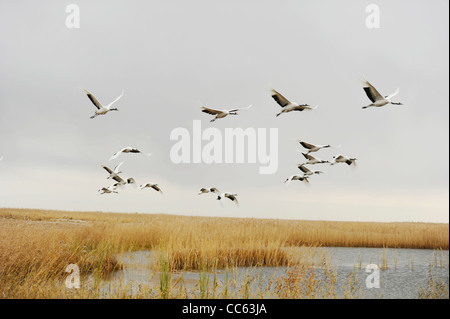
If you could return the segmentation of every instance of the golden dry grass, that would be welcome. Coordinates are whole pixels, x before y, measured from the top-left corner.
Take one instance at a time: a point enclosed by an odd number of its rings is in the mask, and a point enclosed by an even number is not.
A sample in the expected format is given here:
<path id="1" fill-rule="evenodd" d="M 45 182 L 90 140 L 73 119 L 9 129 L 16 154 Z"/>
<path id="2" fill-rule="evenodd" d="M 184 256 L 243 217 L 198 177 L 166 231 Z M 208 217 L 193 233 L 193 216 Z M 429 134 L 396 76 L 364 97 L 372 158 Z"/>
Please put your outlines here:
<path id="1" fill-rule="evenodd" d="M 224 247 L 265 247 L 275 244 L 287 246 L 315 245 L 324 246 L 355 247 L 379 247 L 402 248 L 449 249 L 449 224 L 401 222 L 392 223 L 366 222 L 311 221 L 244 218 L 202 217 L 166 215 L 128 214 L 113 213 L 56 211 L 2 208 L 0 212 L 0 217 L 19 220 L 38 221 L 84 221 L 92 227 L 86 235 L 93 241 L 106 237 L 114 246 L 129 249 L 153 248 L 162 244 L 174 247 L 195 247 L 204 246 L 214 242 L 220 243 Z"/>
<path id="2" fill-rule="evenodd" d="M 449 224 L 342 222 L 282 220 L 267 219 L 196 217 L 168 215 L 121 214 L 110 213 L 54 211 L 0 208 L 0 293 L 4 297 L 19 297 L 32 298 L 40 294 L 29 285 L 37 285 L 40 291 L 46 282 L 61 278 L 68 263 L 78 264 L 82 274 L 96 272 L 105 273 L 120 267 L 114 257 L 114 253 L 137 250 L 156 250 L 166 254 L 170 270 L 229 268 L 239 266 L 272 266 L 295 265 L 296 261 L 289 252 L 288 247 L 314 246 L 373 247 L 408 248 L 448 249 Z"/>

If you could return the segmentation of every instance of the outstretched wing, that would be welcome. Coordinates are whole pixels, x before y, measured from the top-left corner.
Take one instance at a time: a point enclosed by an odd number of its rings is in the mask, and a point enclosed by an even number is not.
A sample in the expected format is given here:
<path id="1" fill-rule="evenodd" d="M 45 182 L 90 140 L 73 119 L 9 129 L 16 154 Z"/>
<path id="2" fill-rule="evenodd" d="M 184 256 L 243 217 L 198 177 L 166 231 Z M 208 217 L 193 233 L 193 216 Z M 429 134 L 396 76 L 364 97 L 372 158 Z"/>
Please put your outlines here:
<path id="1" fill-rule="evenodd" d="M 389 100 L 393 97 L 397 95 L 399 92 L 399 88 L 397 88 L 397 90 L 393 93 L 387 96 L 386 97 L 387 100 Z"/>
<path id="2" fill-rule="evenodd" d="M 373 102 L 384 99 L 382 95 L 367 81 L 364 83 L 368 86 L 364 87 L 364 90 L 369 99 Z"/>
<path id="3" fill-rule="evenodd" d="M 154 184 L 156 185 L 150 186 L 157 191 L 162 193 L 161 189 L 157 186 L 159 185 Z"/>
<path id="4" fill-rule="evenodd" d="M 91 101 L 96 107 L 98 109 L 100 109 L 102 106 L 100 102 L 88 91 L 84 89 L 83 89 L 87 95 L 88 97 Z"/>
<path id="5" fill-rule="evenodd" d="M 125 184 L 124 180 L 120 177 L 116 175 L 112 178 L 120 184 Z"/>
<path id="6" fill-rule="evenodd" d="M 237 204 L 238 204 L 238 201 L 236 197 L 236 194 L 225 194 L 225 197 L 229 198 L 231 200 Z"/>
<path id="7" fill-rule="evenodd" d="M 355 166 L 356 168 L 356 158 L 351 158 L 347 160 L 346 163 L 346 164 L 350 166 L 351 165 Z"/>
<path id="8" fill-rule="evenodd" d="M 285 97 L 275 90 L 272 90 L 272 98 L 282 107 L 284 107 L 290 104 L 291 104 L 291 102 L 285 98 Z"/>
<path id="9" fill-rule="evenodd" d="M 311 172 L 310 170 L 301 164 L 299 166 L 298 164 L 298 168 L 303 172 L 306 173 Z"/>
<path id="10" fill-rule="evenodd" d="M 303 141 L 299 141 L 299 142 L 303 147 L 307 149 L 311 149 L 315 147 L 315 145 L 310 144 Z"/>
<path id="11" fill-rule="evenodd" d="M 202 112 L 213 115 L 218 115 L 216 114 L 222 113 L 222 111 L 209 108 L 203 107 L 202 108 Z"/>
<path id="12" fill-rule="evenodd" d="M 111 156 L 109 160 L 112 160 L 118 157 L 125 149 L 120 149 L 122 150 L 117 151 L 115 154 Z"/>
<path id="13" fill-rule="evenodd" d="M 252 107 L 252 105 L 251 103 L 248 107 L 242 108 L 237 108 L 229 110 L 229 112 L 235 112 L 239 110 L 241 110 L 248 109 Z"/>
<path id="14" fill-rule="evenodd" d="M 102 165 L 103 168 L 110 174 L 114 173 L 113 172 L 111 169 L 106 166 Z"/>
<path id="15" fill-rule="evenodd" d="M 109 107 L 111 106 L 116 102 L 123 96 L 124 92 L 124 90 L 122 90 L 122 92 L 120 96 L 119 96 L 113 101 L 107 106 Z"/>
<path id="16" fill-rule="evenodd" d="M 308 106 L 305 106 L 302 105 L 298 106 L 292 107 L 292 111 L 298 111 L 310 110 L 314 109 Z"/>
<path id="17" fill-rule="evenodd" d="M 119 163 L 114 169 L 114 172 L 118 173 L 120 169 L 121 165 L 125 162 L 123 162 Z"/>
<path id="18" fill-rule="evenodd" d="M 317 159 L 311 155 L 307 153 L 303 153 L 302 151 L 302 153 L 306 159 L 310 160 L 312 161 Z"/>

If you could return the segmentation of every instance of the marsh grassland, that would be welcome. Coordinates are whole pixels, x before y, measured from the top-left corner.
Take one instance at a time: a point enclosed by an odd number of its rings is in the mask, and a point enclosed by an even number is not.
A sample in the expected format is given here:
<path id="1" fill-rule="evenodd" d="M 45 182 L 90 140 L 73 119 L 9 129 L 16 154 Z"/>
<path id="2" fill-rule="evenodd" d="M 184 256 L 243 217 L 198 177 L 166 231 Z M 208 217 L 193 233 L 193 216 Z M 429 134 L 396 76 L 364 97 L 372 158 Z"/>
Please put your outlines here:
<path id="1" fill-rule="evenodd" d="M 336 287 L 336 272 L 328 255 L 315 248 L 320 247 L 380 247 L 396 249 L 411 248 L 434 250 L 435 267 L 448 268 L 448 256 L 441 253 L 449 249 L 449 224 L 308 221 L 238 218 L 192 217 L 186 216 L 54 211 L 0 208 L 0 298 L 337 298 Z M 122 254 L 140 251 L 153 252 L 152 266 L 146 266 L 153 279 L 132 289 L 125 284 L 105 291 L 104 284 L 114 273 L 128 266 L 117 257 Z M 448 298 L 448 282 L 437 281 L 431 274 L 428 285 L 420 290 L 417 296 L 423 298 Z M 63 282 L 68 275 L 65 271 L 67 264 L 75 264 L 79 267 L 83 284 L 80 289 L 68 289 Z M 283 275 L 277 277 L 260 275 L 259 267 L 284 267 Z M 241 267 L 248 267 L 254 269 L 241 283 L 237 281 L 234 270 Z M 358 297 L 353 280 L 349 275 L 344 297 Z M 185 271 L 196 273 L 196 279 L 182 278 Z M 387 257 L 380 256 L 380 268 L 387 267 Z M 394 255 L 394 268 L 398 264 Z M 318 267 L 322 277 L 317 276 Z"/>

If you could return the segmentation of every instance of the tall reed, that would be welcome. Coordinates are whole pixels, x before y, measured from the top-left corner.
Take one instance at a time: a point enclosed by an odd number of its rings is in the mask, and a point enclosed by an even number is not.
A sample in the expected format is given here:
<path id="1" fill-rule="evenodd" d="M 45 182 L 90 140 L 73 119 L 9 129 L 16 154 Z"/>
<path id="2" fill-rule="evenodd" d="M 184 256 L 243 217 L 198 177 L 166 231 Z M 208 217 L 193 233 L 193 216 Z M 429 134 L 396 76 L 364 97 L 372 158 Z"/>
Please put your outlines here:
<path id="1" fill-rule="evenodd" d="M 87 292 L 90 296 L 101 293 L 99 289 L 101 278 L 122 267 L 115 256 L 116 253 L 139 250 L 163 251 L 165 258 L 157 261 L 154 269 L 161 272 L 159 293 L 161 297 L 169 297 L 173 289 L 171 273 L 178 270 L 198 270 L 209 272 L 219 269 L 233 269 L 237 267 L 286 266 L 290 269 L 284 281 L 275 283 L 280 287 L 287 286 L 295 295 L 310 296 L 322 294 L 316 287 L 316 277 L 310 268 L 322 266 L 320 250 L 307 251 L 309 247 L 339 246 L 448 249 L 449 233 L 447 224 L 401 223 L 364 223 L 286 220 L 244 218 L 202 217 L 164 215 L 124 214 L 13 209 L 2 208 L 0 212 L 0 295 L 5 297 L 35 297 L 40 295 L 40 291 L 66 276 L 65 267 L 72 263 L 78 265 L 82 276 L 92 275 L 94 279 L 93 290 Z M 230 296 L 236 284 L 236 279 L 231 272 L 231 278 L 227 278 L 227 284 L 223 286 L 222 295 Z M 205 276 L 200 295 L 210 296 L 208 288 L 211 283 Z M 244 297 L 249 286 L 255 284 L 250 277 L 242 288 Z M 57 295 L 72 296 L 82 293 L 62 290 Z M 212 295 L 216 294 L 219 283 L 213 279 Z M 446 264 L 440 257 L 437 250 L 435 264 Z M 270 292 L 283 297 L 282 290 L 273 291 L 274 281 Z M 300 265 L 311 265 L 305 269 Z M 328 276 L 332 281 L 332 271 Z M 410 266 L 413 270 L 413 259 Z"/>

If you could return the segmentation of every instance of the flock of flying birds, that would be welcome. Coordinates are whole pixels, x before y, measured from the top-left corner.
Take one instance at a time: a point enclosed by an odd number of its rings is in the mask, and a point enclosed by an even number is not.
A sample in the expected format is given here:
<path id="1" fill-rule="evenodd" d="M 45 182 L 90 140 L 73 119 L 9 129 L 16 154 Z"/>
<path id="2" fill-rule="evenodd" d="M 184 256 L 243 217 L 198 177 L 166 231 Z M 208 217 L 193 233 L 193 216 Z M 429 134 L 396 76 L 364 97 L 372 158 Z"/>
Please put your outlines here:
<path id="1" fill-rule="evenodd" d="M 310 154 L 324 148 L 334 147 L 330 145 L 316 145 L 299 140 L 298 141 L 308 152 L 301 152 L 307 161 L 303 163 L 298 164 L 298 168 L 303 174 L 295 174 L 286 179 L 285 182 L 288 186 L 291 181 L 296 180 L 304 182 L 309 184 L 309 177 L 315 174 L 321 174 L 324 172 L 319 170 L 313 171 L 304 165 L 311 165 L 328 163 L 332 165 L 339 163 L 345 163 L 350 166 L 351 165 L 356 166 L 356 158 L 348 157 L 341 154 L 333 156 L 333 162 L 319 159 Z M 392 98 L 399 93 L 399 89 L 390 95 L 383 97 L 367 80 L 363 88 L 366 94 L 372 103 L 362 108 L 364 109 L 370 107 L 381 107 L 388 104 L 398 105 L 402 105 L 402 103 L 390 101 Z M 272 90 L 272 98 L 281 106 L 281 110 L 276 116 L 294 111 L 315 110 L 318 106 L 312 107 L 308 104 L 300 104 L 290 101 L 281 94 L 275 90 Z M 216 116 L 210 121 L 213 122 L 218 119 L 226 117 L 228 115 L 237 115 L 238 110 L 249 109 L 252 105 L 245 108 L 238 108 L 227 110 L 220 110 L 202 107 L 202 112 Z M 226 192 L 218 196 L 218 200 L 224 197 L 229 199 L 238 204 L 236 194 Z M 217 188 L 201 188 L 199 195 L 206 193 L 218 193 Z"/>
<path id="2" fill-rule="evenodd" d="M 114 184 L 107 187 L 102 187 L 98 192 L 102 194 L 118 193 L 118 188 L 122 189 L 127 185 L 131 185 L 135 187 L 137 184 L 134 178 L 130 177 L 125 180 L 118 175 L 121 173 L 120 168 L 124 162 L 122 162 L 112 169 L 104 165 L 101 166 L 110 174 L 106 179 L 111 179 L 116 182 Z M 83 89 L 87 96 L 97 109 L 94 114 L 94 115 L 90 117 L 92 119 L 100 115 L 104 115 L 111 111 L 118 111 L 118 109 L 111 106 L 118 101 L 124 94 L 124 90 L 123 89 L 121 95 L 117 97 L 114 101 L 105 106 L 98 101 L 93 94 L 88 91 Z M 119 155 L 128 153 L 141 154 L 148 156 L 153 155 L 150 153 L 144 153 L 140 150 L 136 148 L 132 147 L 125 147 L 115 153 L 111 156 L 109 160 L 115 160 Z M 148 187 L 154 189 L 162 194 L 162 192 L 158 185 L 158 184 L 148 182 L 139 186 L 141 190 Z"/>
<path id="3" fill-rule="evenodd" d="M 344 156 L 340 154 L 333 157 L 333 161 L 324 160 L 317 158 L 310 154 L 318 151 L 322 149 L 332 147 L 338 148 L 341 146 L 321 145 L 316 145 L 300 140 L 296 140 L 308 151 L 304 152 L 300 151 L 307 161 L 297 165 L 298 169 L 303 173 L 292 175 L 284 181 L 288 186 L 291 181 L 296 180 L 304 182 L 309 184 L 309 178 L 316 174 L 322 174 L 324 171 L 316 170 L 311 170 L 304 165 L 327 164 L 333 165 L 340 163 L 356 166 L 356 158 Z M 120 177 L 121 172 L 120 169 L 124 162 L 122 162 L 112 169 L 104 165 L 101 166 L 109 173 L 107 178 L 116 181 L 113 185 L 99 189 L 100 194 L 117 193 L 119 188 L 123 188 L 127 185 L 137 186 L 135 179 L 131 177 L 126 179 Z M 399 93 L 399 89 L 387 96 L 381 95 L 367 80 L 363 88 L 367 96 L 372 103 L 362 107 L 364 109 L 370 107 L 381 107 L 389 104 L 398 105 L 402 105 L 402 103 L 390 101 L 392 98 Z M 275 115 L 277 117 L 284 113 L 295 111 L 314 110 L 319 106 L 312 107 L 307 104 L 299 104 L 288 100 L 281 94 L 275 90 L 271 90 L 271 96 L 281 108 L 280 112 Z M 123 96 L 124 91 L 113 101 L 107 105 L 103 105 L 88 91 L 83 89 L 96 108 L 95 114 L 90 118 L 92 119 L 100 115 L 104 115 L 111 111 L 119 111 L 111 106 Z M 215 109 L 202 106 L 200 111 L 215 116 L 211 121 L 212 122 L 230 115 L 238 115 L 238 111 L 248 109 L 253 106 L 251 105 L 245 108 L 223 109 Z M 238 205 L 237 194 L 229 192 L 225 192 L 221 193 L 216 187 L 209 188 L 201 188 L 198 194 L 200 195 L 208 193 L 217 194 L 217 200 L 228 198 Z M 121 153 L 138 153 L 150 156 L 136 148 L 131 147 L 127 147 L 120 150 L 111 156 L 110 160 L 116 159 Z M 145 188 L 151 188 L 162 194 L 161 188 L 155 183 L 146 183 L 139 186 L 142 191 Z"/>
<path id="4" fill-rule="evenodd" d="M 309 183 L 309 179 L 312 175 L 324 173 L 318 170 L 312 171 L 304 165 L 327 164 L 333 165 L 339 163 L 356 166 L 356 158 L 347 157 L 340 154 L 333 157 L 332 162 L 314 157 L 311 153 L 316 152 L 324 148 L 335 147 L 330 145 L 315 145 L 299 140 L 297 141 L 308 151 L 304 152 L 300 151 L 307 161 L 297 165 L 302 174 L 294 174 L 285 180 L 288 186 L 291 181 L 296 180 Z M 135 179 L 131 177 L 124 179 L 118 175 L 122 173 L 120 169 L 124 162 L 120 162 L 113 170 L 102 164 L 102 168 L 106 170 L 109 175 L 106 179 L 112 179 L 116 183 L 107 187 L 102 187 L 99 191 L 100 194 L 118 193 L 118 188 L 122 189 L 128 185 L 137 186 Z M 392 102 L 391 99 L 399 93 L 399 89 L 390 95 L 384 96 L 379 93 L 367 80 L 363 88 L 367 96 L 372 103 L 361 108 L 365 109 L 371 107 L 381 107 L 389 104 L 396 105 L 403 105 L 399 102 Z M 271 96 L 282 109 L 276 116 L 294 111 L 314 110 L 318 106 L 312 107 L 307 104 L 299 104 L 288 100 L 281 94 L 275 90 L 271 90 Z M 118 111 L 118 109 L 111 107 L 123 96 L 124 91 L 113 101 L 107 105 L 103 105 L 88 91 L 83 89 L 87 96 L 96 108 L 95 114 L 90 117 L 92 119 L 100 115 L 104 115 L 111 111 Z M 212 122 L 230 115 L 237 115 L 238 111 L 251 108 L 252 104 L 245 108 L 223 109 L 214 109 L 201 106 L 202 112 L 215 116 L 211 121 Z M 216 187 L 210 188 L 201 188 L 199 194 L 211 193 L 218 194 L 217 200 L 228 198 L 238 205 L 237 194 L 229 192 L 225 192 L 221 193 Z M 132 147 L 125 147 L 120 150 L 111 156 L 109 160 L 115 160 L 119 155 L 129 153 L 142 154 L 151 157 L 151 153 L 147 154 L 136 148 Z M 155 183 L 147 182 L 139 186 L 140 189 L 150 188 L 162 194 L 161 188 Z M 1 162 L 4 156 L 0 156 Z"/>
<path id="5" fill-rule="evenodd" d="M 119 170 L 121 166 L 122 166 L 124 162 L 120 162 L 113 170 L 103 164 L 102 167 L 110 174 L 106 179 L 111 179 L 116 182 L 112 185 L 107 187 L 103 187 L 99 190 L 100 194 L 118 193 L 117 191 L 118 187 L 123 189 L 126 185 L 131 185 L 135 187 L 137 186 L 135 179 L 131 177 L 124 180 L 118 175 L 123 172 Z M 151 153 L 144 153 L 137 148 L 129 147 L 125 147 L 117 152 L 111 156 L 109 160 L 113 160 L 123 153 L 129 153 L 142 154 L 147 156 L 151 156 Z M 142 190 L 147 187 L 152 188 L 162 194 L 161 190 L 158 186 L 158 184 L 150 183 L 146 183 L 139 186 L 140 189 Z"/>
<path id="6" fill-rule="evenodd" d="M 227 198 L 234 202 L 238 205 L 237 194 L 235 194 L 227 192 L 220 193 L 220 192 L 217 188 L 213 187 L 211 188 L 201 188 L 198 194 L 201 195 L 201 194 L 210 193 L 218 194 L 217 200 L 220 200 L 224 198 Z"/>
<path id="7" fill-rule="evenodd" d="M 307 161 L 303 163 L 298 164 L 298 169 L 304 174 L 295 174 L 286 179 L 285 183 L 289 184 L 292 180 L 298 180 L 309 184 L 309 177 L 315 174 L 321 174 L 324 172 L 319 170 L 313 171 L 306 167 L 307 164 L 311 165 L 329 163 L 330 165 L 334 165 L 338 163 L 344 163 L 350 166 L 351 165 L 356 166 L 356 158 L 348 157 L 341 154 L 333 156 L 333 161 L 322 160 L 315 157 L 310 154 L 324 148 L 334 147 L 330 145 L 315 145 L 299 140 L 298 141 L 307 151 L 306 153 L 301 152 Z M 393 93 L 387 96 L 382 96 L 373 85 L 372 86 L 367 80 L 363 88 L 367 96 L 372 103 L 361 108 L 365 109 L 371 107 L 381 107 L 388 104 L 399 105 L 403 104 L 399 102 L 392 102 L 391 99 L 399 93 L 399 88 Z M 310 110 L 318 107 L 311 108 L 308 104 L 300 105 L 296 103 L 292 103 L 275 90 L 273 90 L 272 98 L 284 109 L 276 115 L 278 116 L 284 112 Z M 336 146 L 338 149 L 340 146 Z"/>
<path id="8" fill-rule="evenodd" d="M 356 158 L 352 158 L 344 156 L 340 154 L 333 157 L 333 161 L 324 160 L 317 158 L 310 154 L 312 152 L 316 152 L 320 150 L 320 149 L 332 147 L 338 148 L 341 146 L 321 145 L 315 145 L 299 140 L 298 141 L 304 148 L 308 150 L 306 153 L 300 151 L 307 161 L 303 163 L 297 165 L 298 169 L 304 173 L 302 174 L 295 174 L 286 179 L 285 182 L 289 185 L 290 181 L 294 180 L 298 180 L 309 184 L 309 177 L 315 174 L 321 174 L 325 172 L 319 170 L 313 171 L 306 167 L 305 165 L 309 165 L 322 164 L 329 163 L 330 165 L 334 165 L 338 163 L 345 163 L 348 165 L 352 165 L 356 166 Z"/>

